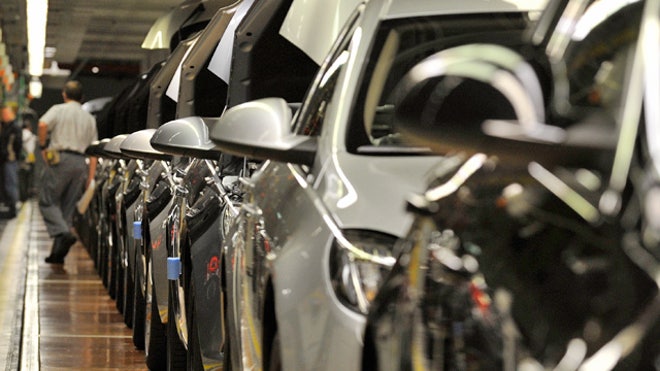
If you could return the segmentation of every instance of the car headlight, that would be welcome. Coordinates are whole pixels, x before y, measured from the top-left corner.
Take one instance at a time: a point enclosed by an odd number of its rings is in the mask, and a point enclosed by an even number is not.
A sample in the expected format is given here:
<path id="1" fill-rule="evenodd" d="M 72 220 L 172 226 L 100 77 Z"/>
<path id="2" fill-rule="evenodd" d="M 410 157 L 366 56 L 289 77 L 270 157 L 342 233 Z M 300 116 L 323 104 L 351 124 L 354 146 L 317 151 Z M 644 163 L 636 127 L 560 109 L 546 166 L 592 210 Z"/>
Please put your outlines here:
<path id="1" fill-rule="evenodd" d="M 392 252 L 396 237 L 371 231 L 345 230 L 342 237 L 335 238 L 330 255 L 330 274 L 334 291 L 341 302 L 348 307 L 366 315 L 371 302 L 375 297 L 385 277 L 389 273 L 395 262 Z"/>

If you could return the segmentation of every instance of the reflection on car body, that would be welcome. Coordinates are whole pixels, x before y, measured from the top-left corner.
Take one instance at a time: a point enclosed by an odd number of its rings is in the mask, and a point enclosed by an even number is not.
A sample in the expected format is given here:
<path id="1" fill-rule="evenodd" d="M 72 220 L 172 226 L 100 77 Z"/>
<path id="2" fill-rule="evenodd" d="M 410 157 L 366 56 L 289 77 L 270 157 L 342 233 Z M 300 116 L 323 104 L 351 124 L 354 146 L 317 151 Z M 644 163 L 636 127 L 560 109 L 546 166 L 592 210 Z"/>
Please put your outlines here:
<path id="1" fill-rule="evenodd" d="M 404 210 L 404 196 L 419 190 L 440 158 L 428 155 L 427 149 L 408 146 L 400 142 L 391 125 L 392 90 L 403 72 L 433 52 L 471 40 L 506 40 L 526 27 L 527 19 L 521 9 L 511 4 L 491 2 L 481 10 L 476 3 L 458 7 L 411 1 L 396 4 L 371 0 L 367 5 L 360 4 L 328 56 L 293 121 L 293 135 L 290 128 L 291 115 L 284 100 L 265 99 L 231 107 L 214 127 L 211 137 L 220 148 L 229 152 L 268 159 L 245 184 L 245 197 L 240 214 L 225 240 L 230 354 L 232 368 L 338 369 L 347 370 L 359 368 L 364 317 L 382 279 L 393 263 L 392 246 L 396 237 L 405 235 L 412 219 Z M 242 115 L 250 116 L 250 120 L 239 120 Z"/>
<path id="2" fill-rule="evenodd" d="M 648 94 L 658 87 L 645 89 L 644 78 L 658 67 L 640 52 L 641 47 L 658 56 L 659 35 L 648 32 L 644 25 L 658 22 L 658 0 L 617 3 L 588 2 L 578 10 L 573 1 L 554 1 L 540 21 L 529 46 L 538 49 L 532 60 L 545 68 L 537 70 L 539 80 L 549 76 L 554 84 L 548 111 L 536 128 L 551 126 L 561 137 L 512 136 L 506 131 L 490 131 L 488 111 L 479 121 L 468 113 L 475 100 L 462 106 L 447 106 L 462 83 L 470 79 L 436 71 L 414 77 L 417 86 L 411 85 L 396 118 L 407 139 L 439 151 L 456 153 L 457 163 L 445 176 L 437 178 L 426 192 L 410 198 L 410 208 L 416 215 L 414 226 L 398 246 L 402 253 L 371 309 L 365 341 L 363 369 L 500 369 L 656 370 L 660 356 L 660 298 L 658 294 L 658 241 L 647 211 L 659 206 L 650 194 L 658 180 L 657 164 L 649 149 L 657 147 L 657 138 L 648 135 L 660 124 L 657 115 L 648 115 L 649 102 L 656 102 L 658 95 Z M 443 99 L 433 100 L 418 87 L 446 88 L 451 85 Z M 569 24 L 575 25 L 565 43 L 558 42 Z M 471 90 L 473 99 L 495 86 L 482 85 L 482 91 Z M 436 55 L 429 60 L 441 64 L 449 61 Z M 425 117 L 418 113 L 427 109 L 439 114 Z M 476 60 L 487 61 L 489 56 L 474 56 Z"/>

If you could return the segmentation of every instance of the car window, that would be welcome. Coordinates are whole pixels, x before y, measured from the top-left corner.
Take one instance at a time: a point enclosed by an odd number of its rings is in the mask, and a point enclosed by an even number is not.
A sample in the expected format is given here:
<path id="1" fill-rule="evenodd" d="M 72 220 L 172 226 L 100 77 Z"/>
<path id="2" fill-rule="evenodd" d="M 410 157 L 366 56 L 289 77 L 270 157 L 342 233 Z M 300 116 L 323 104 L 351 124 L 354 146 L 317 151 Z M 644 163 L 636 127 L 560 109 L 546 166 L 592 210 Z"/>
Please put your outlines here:
<path id="1" fill-rule="evenodd" d="M 585 12 L 577 21 L 569 43 L 563 51 L 562 61 L 556 63 L 556 76 L 565 77 L 565 81 L 556 81 L 561 85 L 557 94 L 565 94 L 564 103 L 568 103 L 572 109 L 578 110 L 591 107 L 605 108 L 611 112 L 618 109 L 625 80 L 635 44 L 637 40 L 643 2 L 629 3 L 622 2 L 614 9 L 607 11 L 615 13 L 606 18 L 599 12 L 605 11 L 597 6 L 601 1 L 595 1 L 587 7 Z M 564 75 L 558 70 L 565 70 Z M 561 105 L 563 101 L 558 101 L 557 104 Z"/>
<path id="2" fill-rule="evenodd" d="M 495 13 L 411 18 L 384 21 L 380 25 L 375 39 L 370 49 L 370 56 L 362 74 L 360 91 L 354 105 L 348 135 L 346 139 L 348 151 L 355 153 L 376 154 L 410 153 L 410 149 L 401 140 L 399 135 L 393 128 L 393 115 L 397 98 L 397 86 L 402 77 L 420 61 L 437 52 L 454 46 L 478 42 L 506 45 L 520 45 L 522 38 L 522 31 L 528 27 L 530 21 L 526 15 L 521 13 Z"/>
<path id="3" fill-rule="evenodd" d="M 358 18 L 362 13 L 364 6 L 359 6 L 349 19 L 344 28 L 340 33 L 328 56 L 320 68 L 308 92 L 301 108 L 296 114 L 293 131 L 299 135 L 316 136 L 320 135 L 321 130 L 324 118 L 329 106 L 332 102 L 332 97 L 338 77 L 349 58 L 349 46 L 352 35 L 356 27 Z"/>

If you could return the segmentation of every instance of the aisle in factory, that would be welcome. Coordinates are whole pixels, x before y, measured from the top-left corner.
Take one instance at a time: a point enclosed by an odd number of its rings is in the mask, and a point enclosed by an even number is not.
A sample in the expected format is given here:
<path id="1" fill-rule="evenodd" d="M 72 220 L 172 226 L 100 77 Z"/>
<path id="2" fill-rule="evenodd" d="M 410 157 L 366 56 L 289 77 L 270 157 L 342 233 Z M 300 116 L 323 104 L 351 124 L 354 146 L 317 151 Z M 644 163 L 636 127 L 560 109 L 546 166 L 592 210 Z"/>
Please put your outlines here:
<path id="1" fill-rule="evenodd" d="M 63 265 L 52 265 L 44 262 L 44 258 L 49 254 L 51 241 L 46 232 L 36 201 L 32 201 L 23 205 L 18 216 L 13 219 L 0 221 L 1 239 L 0 257 L 4 280 L 0 281 L 0 321 L 2 332 L 0 343 L 0 362 L 9 370 L 145 370 L 144 353 L 135 349 L 132 343 L 130 330 L 126 326 L 94 269 L 93 263 L 84 247 L 79 243 L 74 244 Z"/>

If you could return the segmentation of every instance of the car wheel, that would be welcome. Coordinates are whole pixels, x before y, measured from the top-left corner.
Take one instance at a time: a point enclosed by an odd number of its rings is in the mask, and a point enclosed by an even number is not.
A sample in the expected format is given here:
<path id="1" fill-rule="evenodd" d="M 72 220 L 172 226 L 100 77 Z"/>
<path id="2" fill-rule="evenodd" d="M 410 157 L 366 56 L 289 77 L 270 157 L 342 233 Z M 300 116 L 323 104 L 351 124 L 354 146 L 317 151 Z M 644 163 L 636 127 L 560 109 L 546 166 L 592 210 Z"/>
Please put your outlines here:
<path id="1" fill-rule="evenodd" d="M 167 349 L 166 326 L 162 323 L 156 302 L 156 295 L 154 286 L 150 284 L 147 286 L 151 293 L 150 298 L 146 298 L 146 311 L 147 315 L 145 321 L 145 345 L 146 361 L 147 367 L 151 370 L 165 370 L 167 365 Z M 149 281 L 147 276 L 147 281 Z"/>
<path id="2" fill-rule="evenodd" d="M 170 371 L 181 370 L 185 370 L 186 368 L 187 353 L 185 348 L 179 337 L 176 325 L 176 317 L 174 309 L 170 305 L 168 309 L 167 338 L 167 369 Z M 175 300 L 171 292 L 172 288 L 170 286 L 170 291 L 168 303 L 171 303 Z"/>

